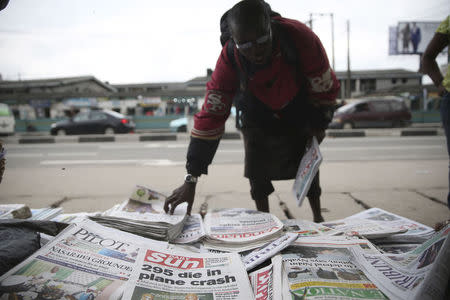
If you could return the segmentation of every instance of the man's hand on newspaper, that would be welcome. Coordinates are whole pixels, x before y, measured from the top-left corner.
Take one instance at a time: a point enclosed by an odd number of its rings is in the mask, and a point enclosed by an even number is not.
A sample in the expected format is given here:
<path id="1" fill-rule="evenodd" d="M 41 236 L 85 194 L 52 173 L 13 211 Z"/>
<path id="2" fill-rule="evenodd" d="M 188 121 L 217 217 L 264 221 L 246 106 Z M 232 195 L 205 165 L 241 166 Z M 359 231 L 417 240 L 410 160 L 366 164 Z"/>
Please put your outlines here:
<path id="1" fill-rule="evenodd" d="M 194 200 L 196 184 L 194 183 L 188 183 L 186 182 L 178 188 L 174 190 L 170 196 L 165 200 L 164 209 L 166 213 L 173 214 L 176 207 L 180 204 L 184 202 L 188 202 L 187 210 L 187 214 L 190 215 L 192 207 Z"/>

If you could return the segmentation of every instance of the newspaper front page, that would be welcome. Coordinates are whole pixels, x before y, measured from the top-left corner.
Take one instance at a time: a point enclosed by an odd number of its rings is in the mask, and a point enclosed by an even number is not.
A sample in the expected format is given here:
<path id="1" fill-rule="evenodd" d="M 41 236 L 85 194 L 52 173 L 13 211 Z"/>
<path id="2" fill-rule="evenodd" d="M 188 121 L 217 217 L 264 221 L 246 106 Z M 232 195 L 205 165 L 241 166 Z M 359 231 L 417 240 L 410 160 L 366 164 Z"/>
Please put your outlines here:
<path id="1" fill-rule="evenodd" d="M 93 298 L 100 299 L 119 299 L 123 291 L 123 286 L 128 280 L 135 267 L 135 263 L 140 243 L 151 243 L 165 248 L 167 243 L 146 239 L 99 225 L 87 220 L 80 223 L 70 225 L 45 246 L 5 274 L 0 277 L 0 299 L 89 299 Z"/>
<path id="2" fill-rule="evenodd" d="M 253 290 L 255 296 L 255 300 L 271 300 L 275 299 L 273 295 L 273 268 L 272 264 L 267 266 L 250 273 L 249 277 Z"/>
<path id="3" fill-rule="evenodd" d="M 274 287 L 275 295 L 275 299 L 291 299 L 305 297 L 309 299 L 387 299 L 385 295 L 369 280 L 361 269 L 353 262 L 354 258 L 350 249 L 355 248 L 364 253 L 376 253 L 376 249 L 369 241 L 361 239 L 344 239 L 340 240 L 335 237 L 329 240 L 325 237 L 319 238 L 300 238 L 283 251 L 271 262 L 275 265 L 281 263 L 281 275 L 274 276 L 274 280 L 279 280 L 278 287 Z"/>
<path id="4" fill-rule="evenodd" d="M 292 190 L 294 196 L 297 202 L 297 206 L 301 206 L 304 199 L 308 191 L 314 177 L 317 173 L 320 165 L 323 159 L 322 155 L 320 151 L 319 144 L 315 135 L 311 140 L 311 144 L 303 156 L 300 163 L 294 183 Z"/>
<path id="5" fill-rule="evenodd" d="M 253 294 L 249 279 L 239 255 L 234 253 L 222 254 L 203 254 L 188 253 L 183 251 L 169 250 L 159 247 L 147 247 L 140 250 L 137 260 L 138 265 L 125 289 L 124 298 L 133 300 L 150 299 L 156 300 L 169 299 L 199 299 L 212 300 L 253 299 Z"/>
<path id="6" fill-rule="evenodd" d="M 442 262 L 448 262 L 449 247 L 448 236 L 450 232 L 449 226 L 442 230 L 424 243 L 412 251 L 407 253 L 395 255 L 387 254 L 371 254 L 354 252 L 357 261 L 366 271 L 367 276 L 382 289 L 384 293 L 393 299 L 414 299 L 420 291 L 425 289 L 429 291 L 432 285 L 435 294 L 444 294 L 449 273 L 448 267 L 441 268 Z M 430 273 L 436 263 L 439 265 L 435 268 L 440 268 L 442 273 L 438 274 L 434 273 Z M 440 280 L 436 279 L 430 280 L 430 276 L 432 277 L 437 276 Z M 439 281 L 444 281 L 443 286 L 438 284 Z M 427 282 L 426 287 L 422 287 L 423 282 Z M 442 254 L 440 253 L 442 248 Z"/>

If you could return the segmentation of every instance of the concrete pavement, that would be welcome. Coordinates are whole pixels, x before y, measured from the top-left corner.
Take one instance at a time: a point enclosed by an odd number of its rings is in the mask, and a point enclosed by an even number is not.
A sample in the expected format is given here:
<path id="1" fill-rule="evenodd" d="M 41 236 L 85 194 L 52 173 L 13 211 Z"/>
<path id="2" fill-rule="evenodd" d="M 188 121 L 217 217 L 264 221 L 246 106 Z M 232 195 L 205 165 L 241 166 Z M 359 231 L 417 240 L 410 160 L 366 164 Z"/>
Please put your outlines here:
<path id="1" fill-rule="evenodd" d="M 431 226 L 437 222 L 450 218 L 450 211 L 446 205 L 446 197 L 448 189 L 448 161 L 438 160 L 405 161 L 330 162 L 324 162 L 321 167 L 322 203 L 323 216 L 327 221 L 346 217 L 370 207 L 378 207 Z M 86 211 L 103 211 L 126 199 L 135 184 L 141 184 L 167 194 L 181 184 L 185 173 L 184 166 L 124 166 L 120 167 L 106 166 L 87 166 L 62 168 L 50 167 L 40 168 L 31 174 L 24 168 L 6 168 L 3 181 L 0 185 L 0 203 L 24 203 L 33 208 L 45 207 L 59 202 L 66 213 Z M 202 176 L 197 186 L 197 193 L 193 212 L 198 212 L 202 203 L 206 203 L 209 209 L 229 207 L 255 208 L 254 204 L 250 197 L 248 181 L 243 176 L 243 164 L 214 164 L 210 167 L 208 176 Z M 270 197 L 270 211 L 282 219 L 286 218 L 285 209 L 294 217 L 312 220 L 311 210 L 306 198 L 302 207 L 297 207 L 291 192 L 293 180 L 274 182 L 275 191 Z"/>

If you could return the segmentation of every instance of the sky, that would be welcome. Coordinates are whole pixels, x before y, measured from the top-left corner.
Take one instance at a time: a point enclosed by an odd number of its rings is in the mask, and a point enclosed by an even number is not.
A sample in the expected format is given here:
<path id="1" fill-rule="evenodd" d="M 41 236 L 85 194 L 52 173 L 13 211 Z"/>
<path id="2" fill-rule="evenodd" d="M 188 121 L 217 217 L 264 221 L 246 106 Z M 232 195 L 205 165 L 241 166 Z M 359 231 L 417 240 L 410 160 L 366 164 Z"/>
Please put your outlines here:
<path id="1" fill-rule="evenodd" d="M 160 82 L 183 82 L 199 76 L 205 76 L 207 68 L 214 68 L 221 49 L 219 20 L 222 14 L 239 1 L 223 0 L 65 0 L 10 0 L 9 5 L 0 12 L 0 70 L 3 80 L 19 80 L 92 75 L 102 81 L 107 81 L 114 84 Z M 347 20 L 350 25 L 350 65 L 352 70 L 405 69 L 417 72 L 420 58 L 416 55 L 388 56 L 389 27 L 403 21 L 442 21 L 450 12 L 449 0 L 302 0 L 274 0 L 269 2 L 273 9 L 285 17 L 307 22 L 313 15 L 313 30 L 320 38 L 327 52 L 331 64 L 331 13 L 333 13 L 334 26 L 335 70 L 344 72 L 347 68 Z M 441 55 L 438 59 L 439 64 L 445 64 L 448 57 Z"/>

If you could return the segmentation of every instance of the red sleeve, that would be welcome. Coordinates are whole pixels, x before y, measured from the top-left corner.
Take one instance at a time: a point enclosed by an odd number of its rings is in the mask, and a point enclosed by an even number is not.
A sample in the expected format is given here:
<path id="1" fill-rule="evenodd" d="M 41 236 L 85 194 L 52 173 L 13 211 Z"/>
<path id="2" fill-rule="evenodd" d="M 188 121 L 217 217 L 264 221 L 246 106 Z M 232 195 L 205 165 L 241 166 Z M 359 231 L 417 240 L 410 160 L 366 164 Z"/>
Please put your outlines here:
<path id="1" fill-rule="evenodd" d="M 298 50 L 301 67 L 307 79 L 308 85 L 308 92 L 310 100 L 316 101 L 320 105 L 334 105 L 339 91 L 340 85 L 333 70 L 331 68 L 326 53 L 320 40 L 314 32 L 313 32 L 304 24 L 295 20 L 282 18 L 282 22 L 286 24 L 289 29 Z"/>
<path id="2" fill-rule="evenodd" d="M 210 81 L 206 84 L 206 94 L 204 103 L 200 112 L 197 113 L 194 117 L 194 126 L 191 132 L 191 136 L 202 139 L 216 139 L 220 138 L 224 131 L 225 122 L 229 116 L 233 98 L 238 87 L 238 78 L 237 73 L 227 55 L 227 43 L 223 48 Z"/>

